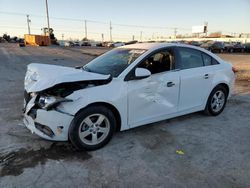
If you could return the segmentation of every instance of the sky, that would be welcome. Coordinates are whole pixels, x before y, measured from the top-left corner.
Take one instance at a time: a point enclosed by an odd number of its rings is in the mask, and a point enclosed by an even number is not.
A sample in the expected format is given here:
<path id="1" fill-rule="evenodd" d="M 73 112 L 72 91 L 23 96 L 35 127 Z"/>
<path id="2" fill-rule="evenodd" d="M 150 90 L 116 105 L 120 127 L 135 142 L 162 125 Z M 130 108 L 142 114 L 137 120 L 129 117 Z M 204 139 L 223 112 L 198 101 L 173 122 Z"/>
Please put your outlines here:
<path id="1" fill-rule="evenodd" d="M 112 38 L 114 41 L 122 40 L 126 41 L 134 39 L 138 40 L 141 36 L 143 40 L 161 38 L 174 35 L 174 28 L 177 28 L 177 34 L 191 34 L 191 30 L 192 26 L 202 25 L 208 21 L 208 32 L 221 31 L 226 34 L 241 33 L 250 33 L 250 0 L 122 0 L 48 0 L 50 21 L 50 25 L 54 30 L 55 36 L 59 39 L 81 39 L 85 37 L 85 31 L 84 20 L 87 20 L 87 37 L 91 39 L 102 40 L 102 33 L 105 41 L 110 39 L 110 21 L 112 28 Z M 31 22 L 30 26 L 32 34 L 42 34 L 41 28 L 47 26 L 45 4 L 45 0 L 0 0 L 0 36 L 4 33 L 21 37 L 28 32 L 26 15 L 29 14 Z"/>

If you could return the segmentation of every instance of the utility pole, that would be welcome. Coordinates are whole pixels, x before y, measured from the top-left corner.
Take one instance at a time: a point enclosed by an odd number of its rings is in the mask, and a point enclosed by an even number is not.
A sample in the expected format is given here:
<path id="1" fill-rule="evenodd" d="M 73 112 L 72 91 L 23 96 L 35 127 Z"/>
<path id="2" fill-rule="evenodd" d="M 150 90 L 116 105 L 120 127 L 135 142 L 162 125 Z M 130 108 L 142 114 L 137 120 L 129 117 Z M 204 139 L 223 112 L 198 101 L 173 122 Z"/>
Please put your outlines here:
<path id="1" fill-rule="evenodd" d="M 177 28 L 174 28 L 174 38 L 176 38 L 177 32 Z"/>
<path id="2" fill-rule="evenodd" d="M 64 39 L 64 34 L 62 34 L 62 42 Z"/>
<path id="3" fill-rule="evenodd" d="M 46 9 L 47 19 L 48 33 L 49 39 L 50 37 L 50 30 L 49 17 L 48 7 L 48 3 L 47 0 L 46 1 Z"/>
<path id="4" fill-rule="evenodd" d="M 87 41 L 87 20 L 84 20 L 85 26 L 85 38 Z"/>
<path id="5" fill-rule="evenodd" d="M 208 30 L 208 22 L 204 22 L 204 30 L 205 36 L 207 36 Z"/>
<path id="6" fill-rule="evenodd" d="M 135 40 L 135 36 L 133 34 L 132 39 L 133 42 Z"/>
<path id="7" fill-rule="evenodd" d="M 142 30 L 140 33 L 140 42 L 142 42 Z"/>
<path id="8" fill-rule="evenodd" d="M 29 19 L 29 15 L 27 15 L 27 19 L 28 31 L 29 36 L 30 34 L 30 24 L 31 20 Z"/>
<path id="9" fill-rule="evenodd" d="M 101 36 L 102 40 L 102 44 L 104 41 L 104 34 L 102 32 Z"/>
<path id="10" fill-rule="evenodd" d="M 112 42 L 112 29 L 111 20 L 110 22 L 110 29 L 109 27 L 110 31 L 110 42 Z"/>

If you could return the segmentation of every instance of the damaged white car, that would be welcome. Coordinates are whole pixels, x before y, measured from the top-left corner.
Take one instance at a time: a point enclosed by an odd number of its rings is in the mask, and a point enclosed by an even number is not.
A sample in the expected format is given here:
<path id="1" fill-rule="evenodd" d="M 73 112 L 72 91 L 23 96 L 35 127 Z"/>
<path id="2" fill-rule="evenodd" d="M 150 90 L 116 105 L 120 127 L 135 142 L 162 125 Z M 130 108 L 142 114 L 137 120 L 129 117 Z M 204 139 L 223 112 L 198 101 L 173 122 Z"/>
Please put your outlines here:
<path id="1" fill-rule="evenodd" d="M 178 116 L 198 111 L 203 111 L 211 115 L 217 115 L 222 112 L 231 93 L 235 79 L 234 70 L 231 65 L 210 52 L 200 48 L 187 45 L 162 43 L 145 43 L 125 46 L 114 49 L 98 57 L 83 67 L 73 68 L 52 65 L 38 64 L 29 64 L 25 79 L 24 122 L 27 128 L 41 137 L 55 141 L 70 141 L 76 148 L 91 150 L 97 149 L 108 143 L 115 131 L 120 131 Z"/>

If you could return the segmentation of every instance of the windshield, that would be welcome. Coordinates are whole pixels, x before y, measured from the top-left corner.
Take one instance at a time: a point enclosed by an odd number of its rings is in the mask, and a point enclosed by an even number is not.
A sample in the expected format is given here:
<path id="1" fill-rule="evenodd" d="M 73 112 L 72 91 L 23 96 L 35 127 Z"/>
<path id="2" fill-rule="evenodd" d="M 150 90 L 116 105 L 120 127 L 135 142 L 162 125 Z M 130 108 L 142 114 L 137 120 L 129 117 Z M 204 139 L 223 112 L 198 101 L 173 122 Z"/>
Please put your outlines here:
<path id="1" fill-rule="evenodd" d="M 116 77 L 120 75 L 123 71 L 141 55 L 147 50 L 138 49 L 134 49 L 118 48 L 113 50 L 112 50 L 96 58 L 82 68 L 86 71 L 102 74 L 108 75 L 109 74 L 113 76 L 111 77 Z"/>

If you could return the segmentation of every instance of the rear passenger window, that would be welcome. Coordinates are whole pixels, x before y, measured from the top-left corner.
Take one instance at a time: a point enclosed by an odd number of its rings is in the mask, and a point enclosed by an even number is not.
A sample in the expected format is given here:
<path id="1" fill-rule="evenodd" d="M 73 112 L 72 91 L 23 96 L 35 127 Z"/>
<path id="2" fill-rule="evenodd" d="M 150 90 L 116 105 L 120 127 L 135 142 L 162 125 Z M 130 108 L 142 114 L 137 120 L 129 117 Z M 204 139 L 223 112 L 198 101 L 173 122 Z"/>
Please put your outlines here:
<path id="1" fill-rule="evenodd" d="M 205 67 L 206 66 L 212 65 L 212 57 L 208 55 L 203 53 L 202 55 Z"/>
<path id="2" fill-rule="evenodd" d="M 212 59 L 212 65 L 220 64 L 219 63 L 219 62 L 213 58 Z"/>
<path id="3" fill-rule="evenodd" d="M 206 66 L 219 64 L 215 59 L 208 55 L 204 53 L 202 53 L 202 56 L 205 67 Z"/>
<path id="4" fill-rule="evenodd" d="M 186 48 L 179 48 L 179 53 L 181 61 L 181 69 L 187 69 L 191 68 L 202 67 L 203 65 L 203 60 L 201 54 L 201 52 L 197 50 Z"/>

